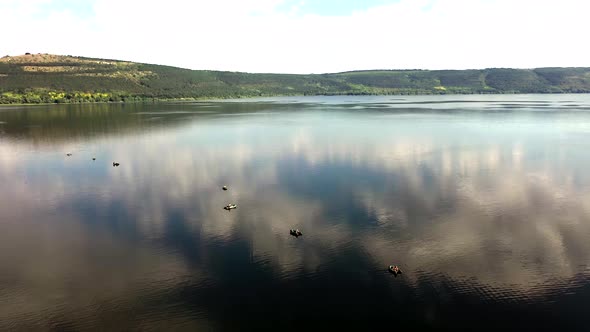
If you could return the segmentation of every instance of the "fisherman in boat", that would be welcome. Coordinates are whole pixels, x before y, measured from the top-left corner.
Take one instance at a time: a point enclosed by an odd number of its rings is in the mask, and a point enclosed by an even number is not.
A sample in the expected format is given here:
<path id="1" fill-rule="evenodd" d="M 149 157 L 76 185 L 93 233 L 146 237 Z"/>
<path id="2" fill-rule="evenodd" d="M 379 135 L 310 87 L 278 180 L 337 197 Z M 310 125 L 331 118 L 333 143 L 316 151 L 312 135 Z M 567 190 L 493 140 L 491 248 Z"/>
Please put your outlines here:
<path id="1" fill-rule="evenodd" d="M 391 264 L 389 267 L 389 271 L 396 276 L 397 276 L 397 275 L 402 273 L 401 269 L 396 265 L 392 266 Z"/>
<path id="2" fill-rule="evenodd" d="M 303 235 L 302 234 L 302 232 L 297 229 L 290 229 L 290 234 L 296 237 Z"/>

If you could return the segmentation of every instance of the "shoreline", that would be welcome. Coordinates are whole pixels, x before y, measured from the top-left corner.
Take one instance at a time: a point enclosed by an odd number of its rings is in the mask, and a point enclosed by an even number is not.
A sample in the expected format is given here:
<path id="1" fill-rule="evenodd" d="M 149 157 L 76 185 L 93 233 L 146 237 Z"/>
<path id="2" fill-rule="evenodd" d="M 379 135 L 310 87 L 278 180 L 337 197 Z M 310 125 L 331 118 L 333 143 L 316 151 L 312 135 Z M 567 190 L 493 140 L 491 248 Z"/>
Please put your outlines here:
<path id="1" fill-rule="evenodd" d="M 524 93 L 490 92 L 488 93 L 450 93 L 416 94 L 318 94 L 314 95 L 298 94 L 284 94 L 272 95 L 250 96 L 207 97 L 199 97 L 173 98 L 169 99 L 165 98 L 142 99 L 130 101 L 98 101 L 76 102 L 33 103 L 0 103 L 0 108 L 14 106 L 27 106 L 70 105 L 103 104 L 134 104 L 184 102 L 221 102 L 231 100 L 249 100 L 259 98 L 294 97 L 329 97 L 348 96 L 361 97 L 365 96 L 369 97 L 374 96 L 374 97 L 399 96 L 467 96 L 478 95 L 482 96 L 487 95 L 568 95 L 582 95 L 586 94 L 590 95 L 590 92 L 550 92 Z"/>

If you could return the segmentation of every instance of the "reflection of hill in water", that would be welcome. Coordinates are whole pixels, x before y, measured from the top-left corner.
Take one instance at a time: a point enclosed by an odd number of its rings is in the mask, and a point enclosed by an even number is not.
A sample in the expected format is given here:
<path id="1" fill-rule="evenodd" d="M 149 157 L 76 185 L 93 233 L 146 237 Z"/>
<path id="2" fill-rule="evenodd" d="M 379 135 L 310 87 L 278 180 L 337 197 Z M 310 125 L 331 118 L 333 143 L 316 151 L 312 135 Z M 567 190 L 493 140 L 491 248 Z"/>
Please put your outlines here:
<path id="1" fill-rule="evenodd" d="M 206 121 L 231 116 L 271 115 L 283 112 L 293 112 L 320 111 L 374 114 L 397 117 L 401 114 L 417 115 L 424 114 L 448 115 L 478 112 L 483 113 L 495 113 L 536 114 L 545 118 L 556 111 L 575 115 L 590 109 L 590 102 L 582 95 L 544 95 L 542 101 L 538 101 L 534 95 L 521 95 L 513 97 L 499 95 L 482 97 L 476 96 L 419 96 L 391 97 L 307 97 L 303 103 L 298 97 L 265 98 L 219 102 L 214 101 L 204 102 L 151 103 L 42 105 L 32 106 L 0 106 L 0 134 L 7 138 L 26 142 L 31 141 L 42 145 L 47 143 L 54 144 L 58 142 L 66 143 L 78 139 L 89 139 L 95 137 L 122 136 L 172 126 L 182 126 L 197 121 Z"/>
<path id="2" fill-rule="evenodd" d="M 0 108 L 0 133 L 6 137 L 16 139 L 20 141 L 31 141 L 37 144 L 54 144 L 60 142 L 65 143 L 81 139 L 87 139 L 95 137 L 124 136 L 132 135 L 162 127 L 185 125 L 195 120 L 204 121 L 217 116 L 238 115 L 248 112 L 258 112 L 269 108 L 267 104 L 210 103 L 182 103 L 144 104 L 90 104 L 29 106 Z M 279 106 L 274 108 L 279 109 L 284 107 Z"/>
<path id="3" fill-rule="evenodd" d="M 173 121 L 155 131 L 142 128 L 120 137 L 107 134 L 104 140 L 87 142 L 103 156 L 93 165 L 82 151 L 69 158 L 31 150 L 10 141 L 0 142 L 0 239 L 0 262 L 9 272 L 0 282 L 7 290 L 4 300 L 25 305 L 0 308 L 0 323 L 20 321 L 21 327 L 36 321 L 79 328 L 117 322 L 114 326 L 132 329 L 142 325 L 216 328 L 281 326 L 290 327 L 300 318 L 335 322 L 333 326 L 370 326 L 392 320 L 410 327 L 495 327 L 499 324 L 516 329 L 532 325 L 574 328 L 584 319 L 573 309 L 587 297 L 590 225 L 586 221 L 590 211 L 589 160 L 582 152 L 585 145 L 571 145 L 569 134 L 581 130 L 577 123 L 587 115 L 550 115 L 549 120 L 533 116 L 480 114 L 429 115 L 425 113 L 394 116 L 343 111 L 326 105 L 297 112 L 268 112 L 268 106 L 247 110 L 195 117 L 190 121 Z M 390 263 L 402 264 L 405 275 L 394 279 L 385 270 Z M 287 232 L 295 226 L 306 234 L 297 240 Z M 228 202 L 238 202 L 238 209 L 228 213 L 221 208 Z M 122 161 L 119 169 L 108 166 L 110 160 Z M 230 190 L 224 193 L 219 185 L 228 183 Z"/>

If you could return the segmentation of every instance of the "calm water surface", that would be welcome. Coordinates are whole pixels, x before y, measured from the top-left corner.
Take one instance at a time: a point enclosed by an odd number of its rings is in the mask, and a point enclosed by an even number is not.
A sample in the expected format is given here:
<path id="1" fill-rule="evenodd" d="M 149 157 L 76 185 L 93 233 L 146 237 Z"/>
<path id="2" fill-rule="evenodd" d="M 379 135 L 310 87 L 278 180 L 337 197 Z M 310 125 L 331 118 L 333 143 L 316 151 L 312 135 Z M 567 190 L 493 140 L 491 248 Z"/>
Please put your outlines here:
<path id="1" fill-rule="evenodd" d="M 279 98 L 242 101 L 128 105 L 64 105 L 0 107 L 0 330 L 229 330 L 351 328 L 369 329 L 389 323 L 398 328 L 527 330 L 531 329 L 588 330 L 590 325 L 590 101 L 589 95 L 519 95 L 513 96 L 351 97 Z M 400 264 L 405 274 L 395 277 L 386 270 L 389 264 Z M 297 239 L 289 235 L 289 228 L 299 228 L 305 234 Z M 221 207 L 236 202 L 238 209 L 227 212 Z"/>

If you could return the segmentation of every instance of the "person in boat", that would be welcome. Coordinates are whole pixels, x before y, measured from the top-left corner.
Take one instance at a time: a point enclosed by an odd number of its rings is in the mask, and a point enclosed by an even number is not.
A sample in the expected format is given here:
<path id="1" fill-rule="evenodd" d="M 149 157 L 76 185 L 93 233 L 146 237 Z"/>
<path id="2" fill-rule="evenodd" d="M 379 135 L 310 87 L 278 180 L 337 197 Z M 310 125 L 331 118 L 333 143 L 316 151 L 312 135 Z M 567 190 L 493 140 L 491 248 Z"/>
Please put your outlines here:
<path id="1" fill-rule="evenodd" d="M 396 275 L 402 273 L 400 268 L 396 265 L 390 265 L 389 267 L 389 271 Z"/>

